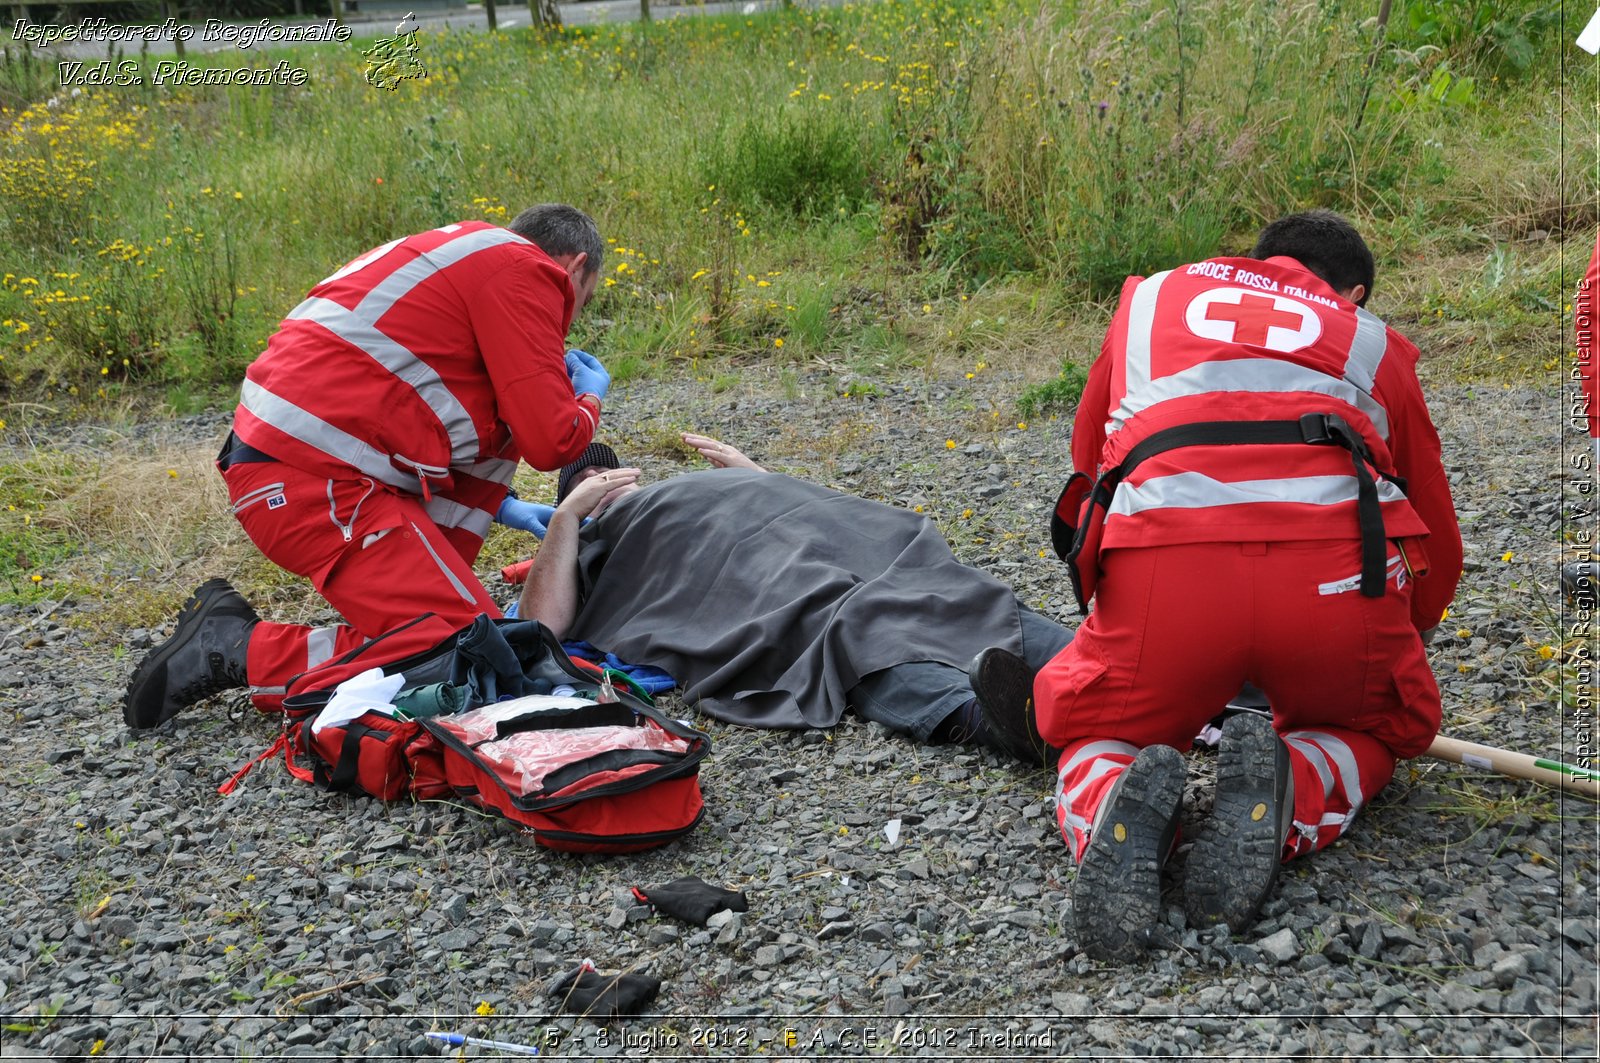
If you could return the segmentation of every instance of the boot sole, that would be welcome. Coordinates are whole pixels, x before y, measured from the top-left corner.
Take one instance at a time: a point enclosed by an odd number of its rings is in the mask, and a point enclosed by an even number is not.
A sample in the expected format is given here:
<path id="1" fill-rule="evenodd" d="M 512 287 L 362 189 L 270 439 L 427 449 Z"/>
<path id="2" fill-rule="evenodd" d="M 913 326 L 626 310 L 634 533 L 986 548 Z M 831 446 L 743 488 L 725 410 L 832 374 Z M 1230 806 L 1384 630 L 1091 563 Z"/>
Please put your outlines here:
<path id="1" fill-rule="evenodd" d="M 1122 776 L 1114 805 L 1107 809 L 1091 837 L 1073 887 L 1073 909 L 1079 946 L 1092 958 L 1103 961 L 1124 960 L 1145 952 L 1160 915 L 1160 870 L 1167 854 L 1161 850 L 1180 806 L 1187 770 L 1181 754 L 1171 747 L 1153 746 L 1144 748 Z"/>
<path id="2" fill-rule="evenodd" d="M 1252 922 L 1270 891 L 1280 868 L 1284 843 L 1280 825 L 1287 793 L 1279 788 L 1280 774 L 1290 770 L 1286 751 L 1267 718 L 1243 715 L 1229 719 L 1218 763 L 1215 806 L 1208 826 L 1199 836 L 1189 853 L 1185 887 L 1185 909 L 1192 925 L 1205 926 L 1225 923 L 1234 931 L 1242 930 Z"/>

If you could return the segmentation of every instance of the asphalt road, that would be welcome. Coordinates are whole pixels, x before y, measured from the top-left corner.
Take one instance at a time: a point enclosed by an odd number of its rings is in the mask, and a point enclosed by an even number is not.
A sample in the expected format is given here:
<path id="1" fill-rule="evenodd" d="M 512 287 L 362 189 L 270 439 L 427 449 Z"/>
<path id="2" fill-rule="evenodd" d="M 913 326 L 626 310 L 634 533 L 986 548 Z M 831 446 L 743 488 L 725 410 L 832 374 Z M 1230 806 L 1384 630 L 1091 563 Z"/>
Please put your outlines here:
<path id="1" fill-rule="evenodd" d="M 630 22 L 639 19 L 639 0 L 583 0 L 559 5 L 565 25 L 573 26 Z M 710 14 L 751 13 L 778 8 L 783 0 L 715 0 L 703 4 L 651 4 L 652 18 L 661 19 Z M 404 0 L 364 0 L 368 11 L 351 12 L 344 21 L 358 38 L 388 34 L 407 10 Z M 29 49 L 38 58 L 91 59 L 105 58 L 111 47 L 119 47 L 125 56 L 141 53 L 141 42 L 112 44 L 104 42 L 57 42 L 45 47 L 29 43 Z M 428 13 L 415 16 L 425 32 L 452 29 L 486 31 L 488 22 L 481 5 L 440 13 Z M 205 40 L 205 24 L 189 22 L 197 31 L 185 44 L 186 57 L 239 50 L 227 39 Z M 527 27 L 531 21 L 526 3 L 513 1 L 497 3 L 498 28 L 504 30 Z M 176 49 L 170 38 L 148 43 L 148 55 L 173 55 Z M 264 41 L 256 42 L 249 51 L 262 51 L 294 45 Z M 20 44 L 14 30 L 0 33 L 6 45 Z M 276 19 L 267 20 L 273 26 L 288 26 L 305 20 Z M 257 22 L 228 21 L 225 26 L 259 26 Z M 83 18 L 93 18 L 93 7 L 82 7 Z M 77 20 L 45 24 L 55 26 L 74 26 Z"/>

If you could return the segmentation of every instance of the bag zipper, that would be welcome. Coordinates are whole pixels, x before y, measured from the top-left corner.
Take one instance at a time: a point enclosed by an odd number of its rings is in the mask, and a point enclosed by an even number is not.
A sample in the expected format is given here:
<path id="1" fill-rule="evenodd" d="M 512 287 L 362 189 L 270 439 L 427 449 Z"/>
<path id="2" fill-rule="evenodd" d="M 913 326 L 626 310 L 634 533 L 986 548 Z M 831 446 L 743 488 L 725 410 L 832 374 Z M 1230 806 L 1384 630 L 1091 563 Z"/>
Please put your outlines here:
<path id="1" fill-rule="evenodd" d="M 695 773 L 709 749 L 709 742 L 691 735 L 682 735 L 663 727 L 669 733 L 688 742 L 689 746 L 674 763 L 664 764 L 619 781 L 598 786 L 578 794 L 570 794 L 559 797 L 531 797 L 514 793 L 470 746 L 444 728 L 435 729 L 432 718 L 417 721 L 442 744 L 469 760 L 501 790 L 519 811 L 538 812 L 567 807 L 587 800 L 635 791 L 661 781 Z M 659 724 L 651 713 L 638 713 Z"/>
<path id="2" fill-rule="evenodd" d="M 681 828 L 641 834 L 619 835 L 587 834 L 568 831 L 550 830 L 525 826 L 526 830 L 539 837 L 562 841 L 595 842 L 610 844 L 642 844 L 660 841 L 667 841 L 693 830 L 704 817 L 705 811 L 703 807 L 692 821 Z"/>

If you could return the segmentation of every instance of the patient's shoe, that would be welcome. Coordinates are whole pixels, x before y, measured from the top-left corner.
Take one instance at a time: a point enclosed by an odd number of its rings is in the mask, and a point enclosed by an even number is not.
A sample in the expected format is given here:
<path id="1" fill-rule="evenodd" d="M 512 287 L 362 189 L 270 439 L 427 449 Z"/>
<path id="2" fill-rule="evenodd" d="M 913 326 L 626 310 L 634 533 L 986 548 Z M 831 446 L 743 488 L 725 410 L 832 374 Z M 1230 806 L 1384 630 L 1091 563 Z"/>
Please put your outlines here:
<path id="1" fill-rule="evenodd" d="M 202 584 L 180 610 L 176 632 L 148 653 L 131 678 L 123 710 L 128 726 L 142 730 L 157 726 L 185 708 L 217 693 L 246 686 L 246 652 L 251 630 L 259 618 L 251 606 L 226 580 L 218 578 Z"/>
<path id="2" fill-rule="evenodd" d="M 1123 961 L 1136 958 L 1146 950 L 1160 915 L 1160 871 L 1171 852 L 1177 832 L 1187 769 L 1182 755 L 1171 746 L 1156 745 L 1144 747 L 1130 765 L 1123 770 L 1100 805 L 1071 891 L 1077 942 L 1089 957 L 1103 961 Z"/>
<path id="3" fill-rule="evenodd" d="M 1249 713 L 1230 717 L 1222 729 L 1214 809 L 1190 851 L 1185 872 L 1185 906 L 1191 924 L 1202 927 L 1224 922 L 1236 933 L 1253 922 L 1276 877 L 1293 822 L 1294 800 L 1293 774 L 1288 750 L 1267 718 Z"/>
<path id="4" fill-rule="evenodd" d="M 1002 648 L 992 647 L 977 654 L 969 669 L 969 681 L 978 701 L 991 746 L 1033 767 L 1054 768 L 1060 759 L 1060 750 L 1048 745 L 1039 733 L 1033 699 L 1033 671 L 1022 658 Z"/>

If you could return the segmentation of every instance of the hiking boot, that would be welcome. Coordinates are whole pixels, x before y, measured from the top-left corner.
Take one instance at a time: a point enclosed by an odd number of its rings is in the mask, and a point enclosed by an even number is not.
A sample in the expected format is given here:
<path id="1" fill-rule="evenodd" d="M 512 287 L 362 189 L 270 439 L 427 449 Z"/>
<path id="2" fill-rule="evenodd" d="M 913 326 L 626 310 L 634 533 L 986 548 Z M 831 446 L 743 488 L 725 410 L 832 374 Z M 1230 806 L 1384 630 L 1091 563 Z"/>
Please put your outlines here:
<path id="1" fill-rule="evenodd" d="M 1167 745 L 1146 746 L 1120 775 L 1101 804 L 1071 893 L 1078 944 L 1093 959 L 1105 961 L 1133 959 L 1146 950 L 1160 915 L 1160 874 L 1176 835 L 1187 768 L 1180 752 Z"/>
<path id="2" fill-rule="evenodd" d="M 1236 933 L 1253 922 L 1281 867 L 1284 846 L 1293 824 L 1293 776 L 1288 749 L 1267 718 L 1247 713 L 1229 717 L 1223 729 L 1217 771 L 1215 802 L 1211 818 L 1189 852 L 1185 882 L 1186 909 L 1191 925 L 1202 927 L 1224 922 Z"/>
<path id="3" fill-rule="evenodd" d="M 246 686 L 246 649 L 253 626 L 259 619 L 252 607 L 226 580 L 218 578 L 202 584 L 180 610 L 174 634 L 149 652 L 131 678 L 123 710 L 126 723 L 134 729 L 153 728 L 189 706 L 221 692 Z"/>
<path id="4" fill-rule="evenodd" d="M 977 654 L 969 669 L 969 682 L 976 695 L 991 746 L 1032 767 L 1055 768 L 1061 751 L 1048 745 L 1039 733 L 1033 699 L 1034 672 L 1022 658 L 1002 648 L 992 647 Z"/>

